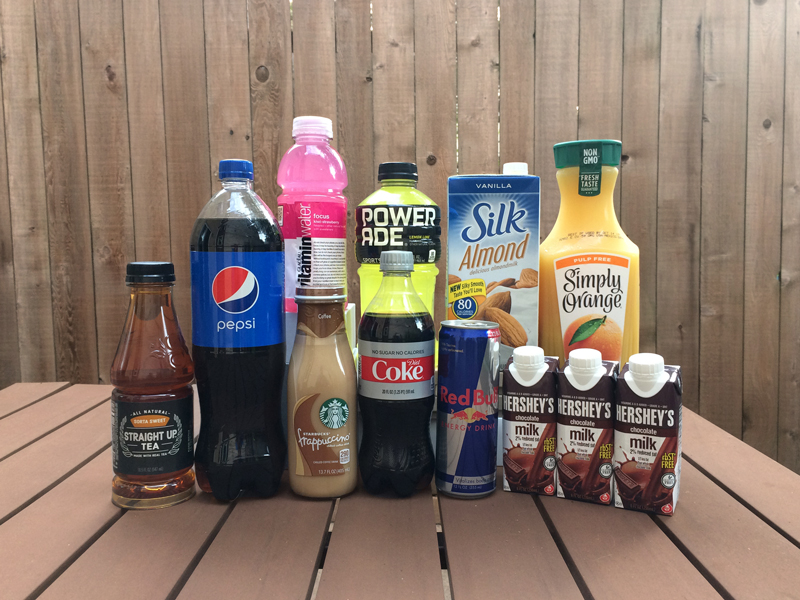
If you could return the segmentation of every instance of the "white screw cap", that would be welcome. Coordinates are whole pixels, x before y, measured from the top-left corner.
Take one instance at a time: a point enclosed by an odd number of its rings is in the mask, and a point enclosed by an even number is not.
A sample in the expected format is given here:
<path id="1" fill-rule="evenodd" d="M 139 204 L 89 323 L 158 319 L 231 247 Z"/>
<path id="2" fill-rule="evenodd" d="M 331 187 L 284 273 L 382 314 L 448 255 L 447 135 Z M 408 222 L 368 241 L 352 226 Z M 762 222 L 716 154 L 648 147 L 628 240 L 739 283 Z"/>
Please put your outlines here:
<path id="1" fill-rule="evenodd" d="M 636 378 L 647 379 L 657 378 L 664 370 L 664 361 L 663 357 L 657 354 L 649 353 L 641 353 L 630 356 L 628 364 L 629 370 Z"/>
<path id="2" fill-rule="evenodd" d="M 598 350 L 589 348 L 583 348 L 574 350 L 569 353 L 569 365 L 574 372 L 592 373 L 602 366 L 602 355 Z"/>
<path id="3" fill-rule="evenodd" d="M 527 367 L 536 368 L 541 367 L 544 363 L 544 353 L 541 347 L 533 346 L 522 346 L 514 349 L 513 354 L 513 363 L 519 367 Z"/>
<path id="4" fill-rule="evenodd" d="M 395 272 L 406 272 L 414 270 L 414 256 L 412 252 L 408 251 L 382 251 L 380 257 L 380 272 L 388 271 Z"/>
<path id="5" fill-rule="evenodd" d="M 299 135 L 308 134 L 326 135 L 330 139 L 332 139 L 332 121 L 328 118 L 316 116 L 301 116 L 293 119 L 293 124 L 292 137 L 295 138 Z"/>
<path id="6" fill-rule="evenodd" d="M 503 164 L 503 175 L 528 175 L 529 171 L 528 163 L 522 162 L 509 162 Z"/>

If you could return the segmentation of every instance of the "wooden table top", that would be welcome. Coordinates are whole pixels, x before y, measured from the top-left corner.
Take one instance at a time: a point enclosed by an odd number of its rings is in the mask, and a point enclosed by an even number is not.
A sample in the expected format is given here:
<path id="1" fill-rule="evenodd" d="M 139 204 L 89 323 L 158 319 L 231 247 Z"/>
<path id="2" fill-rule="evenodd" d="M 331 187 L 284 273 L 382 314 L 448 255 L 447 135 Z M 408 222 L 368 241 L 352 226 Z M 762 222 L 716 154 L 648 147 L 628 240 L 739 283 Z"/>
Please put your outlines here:
<path id="1" fill-rule="evenodd" d="M 110 387 L 59 383 L 16 384 L 0 392 L 0 596 L 5 600 L 28 598 L 132 599 L 309 598 L 325 599 L 394 598 L 452 599 L 525 598 L 622 600 L 636 598 L 800 598 L 800 477 L 691 412 L 684 410 L 683 450 L 684 460 L 680 499 L 674 517 L 662 517 L 558 499 L 499 492 L 480 500 L 459 500 L 422 492 L 408 499 L 371 496 L 361 490 L 338 500 L 308 500 L 293 496 L 286 486 L 272 499 L 245 498 L 225 505 L 200 492 L 193 500 L 166 510 L 124 511 L 111 504 Z"/>

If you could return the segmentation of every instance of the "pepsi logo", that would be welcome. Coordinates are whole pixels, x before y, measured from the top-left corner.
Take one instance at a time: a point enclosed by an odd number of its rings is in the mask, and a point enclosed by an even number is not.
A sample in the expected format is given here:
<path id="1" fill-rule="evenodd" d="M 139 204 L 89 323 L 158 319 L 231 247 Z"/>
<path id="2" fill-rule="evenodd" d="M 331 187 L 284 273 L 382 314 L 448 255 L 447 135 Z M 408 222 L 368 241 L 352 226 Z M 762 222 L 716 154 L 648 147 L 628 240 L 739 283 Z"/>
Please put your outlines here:
<path id="1" fill-rule="evenodd" d="M 228 314 L 238 314 L 246 312 L 254 306 L 258 298 L 259 292 L 258 280 L 252 272 L 245 268 L 236 266 L 231 266 L 223 269 L 216 275 L 212 284 L 212 292 L 213 298 L 219 308 Z"/>

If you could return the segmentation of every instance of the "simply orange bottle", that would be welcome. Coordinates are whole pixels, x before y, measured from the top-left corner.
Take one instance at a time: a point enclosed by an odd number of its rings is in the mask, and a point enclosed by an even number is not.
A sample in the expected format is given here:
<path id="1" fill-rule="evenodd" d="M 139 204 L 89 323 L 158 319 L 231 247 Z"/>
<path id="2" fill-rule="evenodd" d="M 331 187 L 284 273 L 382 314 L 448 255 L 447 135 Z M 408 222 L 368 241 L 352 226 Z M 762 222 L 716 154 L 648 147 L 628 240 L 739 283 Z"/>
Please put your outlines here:
<path id="1" fill-rule="evenodd" d="M 611 360 L 626 364 L 629 356 L 639 352 L 639 249 L 623 232 L 615 214 L 613 196 L 621 154 L 621 142 L 613 140 L 582 140 L 555 144 L 554 150 L 561 201 L 558 218 L 552 230 L 540 247 L 540 287 L 539 344 L 547 355 L 558 355 L 562 365 L 570 351 L 579 348 L 593 348 L 601 351 L 603 360 Z"/>

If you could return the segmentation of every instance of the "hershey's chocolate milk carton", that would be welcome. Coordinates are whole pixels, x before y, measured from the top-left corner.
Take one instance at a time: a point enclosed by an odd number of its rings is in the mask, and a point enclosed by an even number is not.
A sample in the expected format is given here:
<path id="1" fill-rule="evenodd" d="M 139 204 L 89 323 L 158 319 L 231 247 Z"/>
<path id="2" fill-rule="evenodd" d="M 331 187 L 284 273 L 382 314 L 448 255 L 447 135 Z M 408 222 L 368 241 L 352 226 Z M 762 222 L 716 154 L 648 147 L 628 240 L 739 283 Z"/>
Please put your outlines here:
<path id="1" fill-rule="evenodd" d="M 506 491 L 555 495 L 556 451 L 556 375 L 558 364 L 558 357 L 545 357 L 542 349 L 535 346 L 524 346 L 515 349 L 504 370 L 503 385 L 503 489 Z"/>
<path id="2" fill-rule="evenodd" d="M 615 503 L 617 507 L 667 515 L 673 514 L 678 500 L 681 465 L 682 401 L 682 386 L 680 366 L 665 366 L 662 357 L 656 354 L 641 353 L 632 356 L 619 375 L 616 393 L 615 449 L 613 465 L 616 490 Z"/>
<path id="3" fill-rule="evenodd" d="M 607 505 L 612 502 L 613 489 L 612 485 L 614 436 L 614 391 L 619 364 L 614 361 L 603 361 L 601 353 L 593 349 L 578 349 L 571 351 L 563 371 L 558 372 L 557 462 L 557 497 L 593 502 Z"/>

